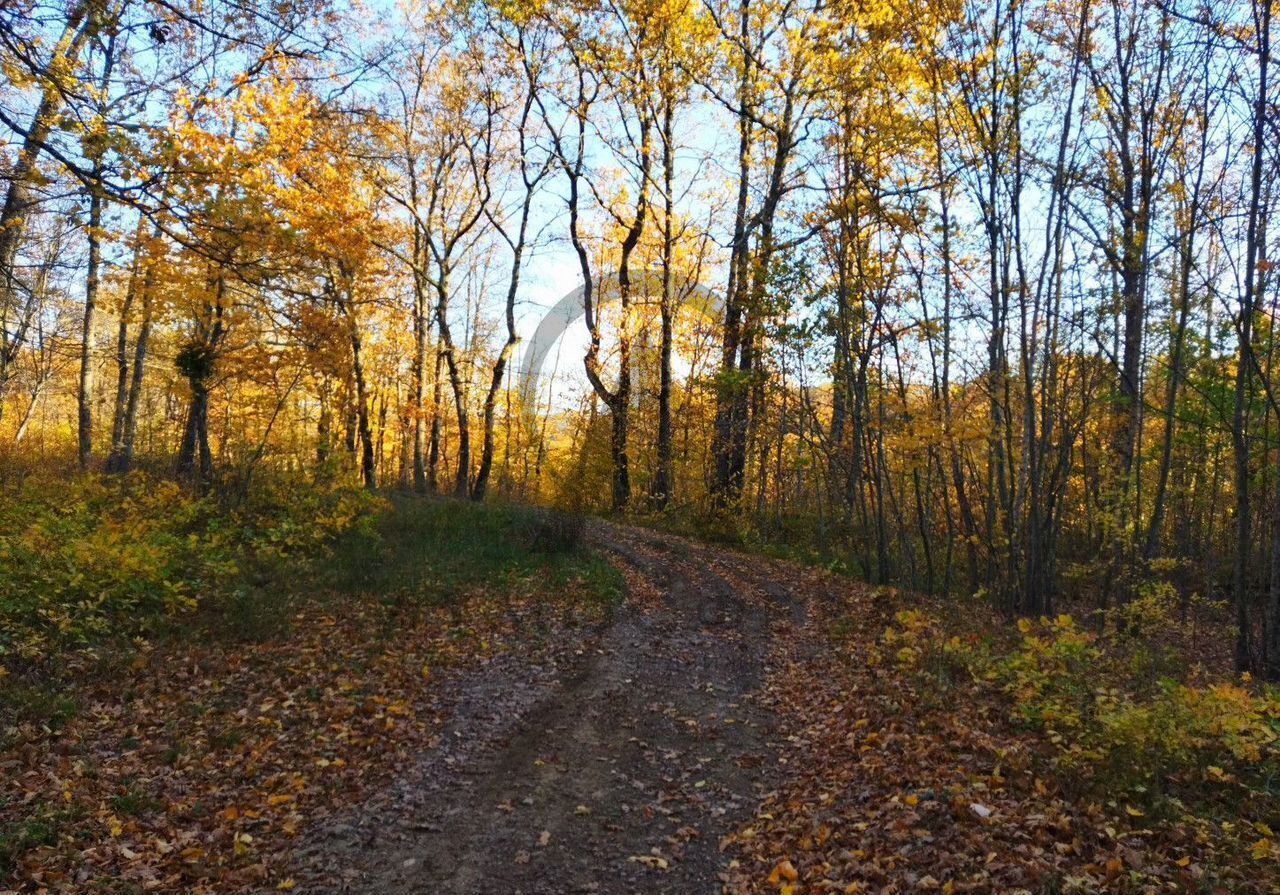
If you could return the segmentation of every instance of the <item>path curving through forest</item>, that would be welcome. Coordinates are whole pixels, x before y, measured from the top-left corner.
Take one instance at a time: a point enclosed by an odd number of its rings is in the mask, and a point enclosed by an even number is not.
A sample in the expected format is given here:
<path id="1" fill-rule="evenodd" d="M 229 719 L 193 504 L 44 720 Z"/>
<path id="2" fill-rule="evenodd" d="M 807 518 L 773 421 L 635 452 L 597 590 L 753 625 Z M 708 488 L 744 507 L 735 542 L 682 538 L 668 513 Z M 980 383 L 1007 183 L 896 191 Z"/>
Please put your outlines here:
<path id="1" fill-rule="evenodd" d="M 804 609 L 770 565 L 677 537 L 595 521 L 588 534 L 591 545 L 614 557 L 628 581 L 628 599 L 570 660 L 557 666 L 537 665 L 513 654 L 451 684 L 451 720 L 433 749 L 389 788 L 326 824 L 298 850 L 297 890 L 321 893 L 546 893 L 720 892 L 728 875 L 720 840 L 750 817 L 768 788 L 766 774 L 774 765 L 772 716 L 751 697 L 768 672 L 773 647 L 803 620 Z"/>

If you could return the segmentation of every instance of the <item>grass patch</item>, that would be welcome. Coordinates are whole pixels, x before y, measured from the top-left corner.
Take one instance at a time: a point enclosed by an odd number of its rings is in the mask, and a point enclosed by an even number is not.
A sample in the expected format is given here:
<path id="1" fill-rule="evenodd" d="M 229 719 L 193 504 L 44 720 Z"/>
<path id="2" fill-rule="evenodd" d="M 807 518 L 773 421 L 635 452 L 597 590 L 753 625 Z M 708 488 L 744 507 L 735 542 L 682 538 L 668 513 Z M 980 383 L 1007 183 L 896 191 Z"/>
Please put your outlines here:
<path id="1" fill-rule="evenodd" d="M 372 527 L 352 531 L 340 538 L 320 570 L 319 583 L 345 594 L 375 594 L 390 602 L 443 606 L 478 590 L 502 589 L 507 592 L 537 595 L 552 599 L 569 592 L 607 608 L 619 601 L 623 588 L 618 570 L 582 545 L 583 518 L 551 509 L 455 501 L 396 495 Z"/>
<path id="2" fill-rule="evenodd" d="M 33 849 L 56 845 L 64 834 L 68 825 L 78 818 L 76 813 L 71 810 L 42 805 L 33 809 L 28 817 L 22 820 L 0 825 L 0 876 L 6 877 L 16 870 L 24 855 Z"/>
<path id="3" fill-rule="evenodd" d="M 761 517 L 749 511 L 713 510 L 688 506 L 631 517 L 631 521 L 657 530 L 755 555 L 797 563 L 864 580 L 868 577 L 848 546 L 844 525 L 825 524 L 808 517 L 790 516 L 782 520 L 772 517 Z"/>
<path id="4" fill-rule="evenodd" d="M 50 682 L 30 683 L 22 681 L 7 682 L 0 691 L 0 720 L 15 724 L 27 722 L 39 722 L 54 730 L 59 729 L 76 716 L 78 706 L 74 697 Z"/>
<path id="5" fill-rule="evenodd" d="M 150 811 L 158 810 L 161 806 L 160 802 L 135 783 L 122 792 L 110 798 L 108 803 L 113 811 L 119 815 L 133 817 L 140 816 Z"/>
<path id="6" fill-rule="evenodd" d="M 464 603 L 474 597 L 492 598 L 497 606 L 533 602 L 605 613 L 621 599 L 622 580 L 615 568 L 583 545 L 584 517 L 551 509 L 319 489 L 306 483 L 268 482 L 248 501 L 231 506 L 135 475 L 121 479 L 88 476 L 59 483 L 34 478 L 0 493 L 0 729 L 35 725 L 58 729 L 76 716 L 73 678 L 127 678 L 155 647 L 210 641 L 278 643 L 307 608 L 335 613 L 358 597 L 382 608 L 383 640 L 393 639 L 404 623 L 403 610 L 449 607 L 455 625 L 466 625 Z"/>

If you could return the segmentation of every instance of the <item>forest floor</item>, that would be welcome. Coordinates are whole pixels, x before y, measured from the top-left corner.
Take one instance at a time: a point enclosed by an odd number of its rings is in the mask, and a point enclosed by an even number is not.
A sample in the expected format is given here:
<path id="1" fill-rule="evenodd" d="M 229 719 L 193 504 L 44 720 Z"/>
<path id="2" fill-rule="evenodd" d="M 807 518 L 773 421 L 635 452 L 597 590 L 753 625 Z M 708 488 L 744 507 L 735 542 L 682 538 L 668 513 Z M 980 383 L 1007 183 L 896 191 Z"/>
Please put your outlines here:
<path id="1" fill-rule="evenodd" d="M 625 570 L 628 599 L 584 646 L 547 665 L 516 657 L 457 680 L 440 743 L 389 788 L 319 827 L 294 854 L 293 877 L 302 891 L 330 893 L 778 893 L 1037 892 L 1276 892 L 1271 855 L 1234 856 L 1218 869 L 1223 829 L 1215 823 L 1147 812 L 1124 800 L 1091 797 L 1058 776 L 1045 738 L 1012 728 L 1007 705 L 981 690 L 884 665 L 882 635 L 899 609 L 920 599 L 791 563 L 752 556 L 649 530 L 595 521 L 588 540 Z"/>
<path id="2" fill-rule="evenodd" d="M 392 787 L 330 820 L 297 854 L 300 864 L 293 877 L 305 891 L 477 893 L 713 892 L 728 880 L 721 841 L 748 820 L 764 795 L 762 767 L 775 765 L 776 720 L 754 697 L 770 669 L 773 639 L 788 638 L 803 614 L 803 604 L 754 563 L 668 536 L 596 522 L 588 539 L 623 565 L 629 598 L 608 623 L 561 664 L 532 663 L 517 656 L 455 681 L 450 717 L 434 749 Z"/>
<path id="3" fill-rule="evenodd" d="M 657 893 L 1156 892 L 1275 892 L 1279 865 L 1269 827 L 1275 808 L 1246 811 L 1229 800 L 1199 817 L 1085 787 L 1061 770 L 1045 736 L 1015 727 L 1001 694 L 944 668 L 921 672 L 894 666 L 885 633 L 903 606 L 942 606 L 810 567 L 748 555 L 645 529 L 592 520 L 586 528 L 587 556 L 606 556 L 625 580 L 625 600 L 600 604 L 597 560 L 575 559 L 557 573 L 534 565 L 430 607 L 382 595 L 301 607 L 288 632 L 261 642 L 170 643 L 141 652 L 118 673 L 76 691 L 77 710 L 62 720 L 18 724 L 0 744 L 0 854 L 13 891 L 40 893 L 502 893 Z"/>

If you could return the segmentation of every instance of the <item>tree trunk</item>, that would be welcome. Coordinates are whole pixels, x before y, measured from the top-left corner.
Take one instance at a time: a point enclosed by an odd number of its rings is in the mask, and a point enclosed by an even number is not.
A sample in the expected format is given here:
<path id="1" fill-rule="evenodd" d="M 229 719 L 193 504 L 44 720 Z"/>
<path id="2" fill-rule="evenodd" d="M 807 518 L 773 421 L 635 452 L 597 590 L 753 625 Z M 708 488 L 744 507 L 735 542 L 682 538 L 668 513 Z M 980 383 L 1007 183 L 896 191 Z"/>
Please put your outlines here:
<path id="1" fill-rule="evenodd" d="M 214 275 L 209 286 L 214 301 L 207 308 L 208 316 L 199 322 L 197 337 L 181 350 L 175 360 L 179 372 L 188 380 L 190 391 L 189 405 L 176 465 L 177 477 L 189 481 L 196 481 L 203 491 L 213 484 L 213 465 L 208 433 L 209 392 L 208 384 L 213 374 L 225 329 L 224 324 L 225 281 L 219 272 Z"/>
<path id="2" fill-rule="evenodd" d="M 144 278 L 142 289 L 143 315 L 136 335 L 130 382 L 126 403 L 119 456 L 116 460 L 114 471 L 123 473 L 131 470 L 134 458 L 139 405 L 143 388 L 150 333 L 152 326 L 152 297 L 154 286 L 154 273 L 149 269 Z"/>
<path id="3" fill-rule="evenodd" d="M 674 102 L 668 97 L 663 106 L 662 134 L 663 142 L 663 183 L 664 207 L 660 312 L 661 321 L 657 448 L 657 466 L 651 490 L 651 498 L 655 508 L 661 510 L 667 508 L 672 496 L 674 473 L 671 408 L 672 382 L 672 349 L 675 309 L 673 305 L 673 273 L 672 269 L 674 246 L 673 226 L 674 202 L 672 193 L 674 170 Z"/>
<path id="4" fill-rule="evenodd" d="M 427 354 L 430 319 L 427 308 L 427 288 L 420 268 L 422 264 L 422 239 L 419 225 L 414 221 L 414 313 L 413 318 L 415 342 L 412 370 L 412 392 L 411 399 L 413 407 L 412 425 L 413 481 L 415 490 L 422 492 L 428 490 L 429 484 L 425 459 L 425 442 L 426 430 L 424 414 L 426 397 L 425 366 Z"/>
<path id="5" fill-rule="evenodd" d="M 415 490 L 422 491 L 427 490 L 428 481 L 425 457 L 426 426 L 424 416 L 426 398 L 425 365 L 427 353 L 427 320 L 421 313 L 415 311 L 415 348 L 412 369 L 413 388 L 412 393 L 412 455 L 413 483 Z"/>
<path id="6" fill-rule="evenodd" d="M 111 446 L 105 467 L 108 472 L 116 472 L 122 446 L 129 385 L 129 368 L 128 335 L 130 318 L 139 288 L 139 267 L 142 262 L 142 249 L 143 219 L 140 215 L 135 238 L 136 248 L 125 296 L 120 308 L 117 329 L 115 358 L 117 369 L 116 385 L 112 417 Z"/>
<path id="7" fill-rule="evenodd" d="M 44 386 L 47 381 L 46 377 L 40 376 L 36 381 L 30 392 L 28 404 L 18 424 L 14 437 L 14 444 L 19 444 L 24 440 Z"/>
<path id="8" fill-rule="evenodd" d="M 483 410 L 483 435 L 481 457 L 472 490 L 472 500 L 480 501 L 484 499 L 492 467 L 495 449 L 494 438 L 496 404 L 510 356 L 517 342 L 515 319 L 515 308 L 520 279 L 521 269 L 533 196 L 532 184 L 526 181 L 524 199 L 516 238 L 512 245 L 512 255 L 511 270 L 505 306 L 506 339 L 493 367 L 489 386 L 485 398 Z M 509 420 L 513 410 L 509 405 L 507 411 Z M 524 112 L 527 118 L 529 108 L 527 104 Z"/>
<path id="9" fill-rule="evenodd" d="M 1263 187 L 1262 159 L 1270 108 L 1269 85 L 1269 70 L 1271 55 L 1270 30 L 1273 12 L 1271 0 L 1261 0 L 1255 6 L 1259 28 L 1259 78 L 1258 93 L 1254 110 L 1253 157 L 1246 258 L 1245 289 L 1252 296 L 1244 306 L 1252 311 L 1256 299 L 1264 295 L 1267 276 L 1258 260 L 1265 258 L 1266 220 L 1261 208 Z M 1263 638 L 1264 674 L 1270 681 L 1280 680 L 1280 470 L 1277 472 L 1270 584 Z M 1241 570 L 1237 596 L 1238 625 L 1240 632 L 1237 642 L 1237 667 L 1245 667 L 1249 662 L 1247 628 L 1249 620 L 1245 602 L 1245 584 Z M 1251 344 L 1243 342 L 1244 348 L 1252 354 Z M 1247 562 L 1247 547 L 1241 553 Z M 1244 481 L 1247 489 L 1247 460 Z"/>
<path id="10" fill-rule="evenodd" d="M 101 240 L 104 199 L 101 188 L 95 184 L 90 187 L 90 205 L 87 230 L 88 250 L 85 302 L 83 310 L 79 376 L 77 392 L 78 448 L 78 461 L 81 469 L 88 469 L 92 458 L 93 398 L 94 372 L 93 341 L 101 259 Z M 94 162 L 94 177 L 101 177 L 103 169 L 100 158 Z"/>
<path id="11" fill-rule="evenodd" d="M 449 269 L 442 269 L 437 282 L 436 323 L 441 342 L 441 354 L 445 362 L 453 395 L 458 431 L 458 465 L 453 494 L 461 499 L 469 494 L 470 474 L 470 444 L 469 411 L 467 405 L 467 392 L 447 315 L 450 295 Z"/>
<path id="12" fill-rule="evenodd" d="M 203 490 L 212 485 L 212 457 L 208 437 L 208 413 L 209 397 L 205 378 L 198 376 L 189 377 L 190 399 L 183 436 L 177 460 L 177 476 L 188 481 L 196 481 Z"/>
<path id="13" fill-rule="evenodd" d="M 356 404 L 355 409 L 360 448 L 360 465 L 362 481 L 366 488 L 372 490 L 377 488 L 377 475 L 375 451 L 369 408 L 369 394 L 362 354 L 362 337 L 357 320 L 350 305 L 350 299 L 344 299 L 341 304 L 348 323 L 350 345 L 352 353 L 352 370 L 356 391 Z"/>
<path id="14" fill-rule="evenodd" d="M 1248 395 L 1255 363 L 1252 340 L 1262 229 L 1263 160 L 1268 118 L 1268 84 L 1270 53 L 1269 33 L 1273 0 L 1262 0 L 1254 6 L 1260 11 L 1258 56 L 1259 62 L 1259 81 L 1253 109 L 1252 160 L 1246 240 L 1246 255 L 1239 318 L 1239 352 L 1233 410 L 1233 444 L 1235 456 L 1235 475 L 1237 530 L 1236 556 L 1233 571 L 1233 589 L 1237 626 L 1235 657 L 1237 670 L 1244 671 L 1252 666 L 1252 631 L 1248 603 L 1249 587 L 1248 572 L 1252 543 L 1250 484 L 1249 442 L 1245 432 L 1248 407 Z M 1264 635 L 1269 643 L 1273 630 L 1280 645 L 1280 579 L 1277 580 L 1268 605 L 1268 630 Z"/>
<path id="15" fill-rule="evenodd" d="M 427 490 L 432 493 L 437 493 L 439 486 L 439 464 L 441 452 L 443 386 L 442 388 L 443 360 L 442 349 L 438 349 L 435 354 L 432 391 L 432 415 L 429 433 L 427 465 Z"/>
<path id="16" fill-rule="evenodd" d="M 1169 380 L 1166 395 L 1162 444 L 1151 518 L 1149 522 L 1143 556 L 1148 561 L 1155 558 L 1159 550 L 1166 504 L 1177 412 L 1177 402 L 1183 367 L 1183 358 L 1191 298 L 1191 277 L 1194 265 L 1194 248 L 1199 206 L 1199 182 L 1197 181 L 1191 201 L 1190 215 L 1186 232 L 1181 238 L 1178 283 L 1178 308 L 1170 354 Z"/>
<path id="17" fill-rule="evenodd" d="M 747 48 L 750 36 L 750 18 L 748 4 L 743 3 L 740 13 L 738 38 L 742 44 L 741 76 L 738 87 L 738 186 L 730 252 L 721 353 L 721 362 L 712 445 L 715 468 L 712 483 L 712 499 L 717 506 L 726 507 L 738 501 L 742 482 L 735 475 L 734 433 L 739 425 L 737 414 L 740 407 L 738 392 L 747 387 L 738 376 L 738 359 L 743 340 L 742 321 L 749 287 L 748 202 L 750 193 L 751 163 L 755 135 L 753 114 L 754 86 L 753 57 Z"/>

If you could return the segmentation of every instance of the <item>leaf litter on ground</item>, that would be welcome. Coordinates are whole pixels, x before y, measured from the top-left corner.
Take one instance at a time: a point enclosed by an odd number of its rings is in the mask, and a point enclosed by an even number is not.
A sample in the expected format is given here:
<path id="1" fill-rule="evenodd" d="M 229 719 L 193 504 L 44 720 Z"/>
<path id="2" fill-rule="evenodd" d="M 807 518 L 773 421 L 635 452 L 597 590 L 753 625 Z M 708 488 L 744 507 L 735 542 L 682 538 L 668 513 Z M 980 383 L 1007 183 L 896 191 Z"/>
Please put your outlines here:
<path id="1" fill-rule="evenodd" d="M 407 761 L 433 744 L 446 712 L 437 698 L 451 676 L 513 651 L 525 653 L 581 650 L 600 616 L 599 600 L 576 600 L 571 592 L 550 606 L 543 595 L 478 592 L 448 607 L 397 606 L 369 597 L 299 611 L 288 634 L 268 642 L 184 642 L 141 651 L 123 674 L 98 681 L 87 667 L 73 693 L 80 710 L 59 726 L 30 722 L 9 726 L 0 755 L 0 846 L 0 891 L 83 893 L 154 891 L 204 895 L 292 888 L 294 880 L 281 874 L 291 842 L 307 827 L 393 777 Z"/>

